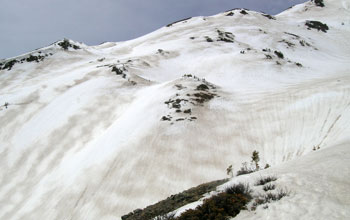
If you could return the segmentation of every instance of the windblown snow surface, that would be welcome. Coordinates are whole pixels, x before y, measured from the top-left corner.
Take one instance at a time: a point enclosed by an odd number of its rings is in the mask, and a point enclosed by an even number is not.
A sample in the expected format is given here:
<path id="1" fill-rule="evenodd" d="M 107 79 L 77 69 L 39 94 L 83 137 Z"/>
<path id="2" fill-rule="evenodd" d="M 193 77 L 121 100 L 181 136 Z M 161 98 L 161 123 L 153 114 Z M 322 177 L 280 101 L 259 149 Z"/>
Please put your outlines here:
<path id="1" fill-rule="evenodd" d="M 90 46 L 70 41 L 81 48 L 64 50 L 57 43 L 21 56 L 1 61 L 3 65 L 12 60 L 18 60 L 12 67 L 0 69 L 0 215 L 0 219 L 82 219 L 116 219 L 137 208 L 142 208 L 188 188 L 209 181 L 225 178 L 227 166 L 232 164 L 235 172 L 241 167 L 242 162 L 249 161 L 253 150 L 259 151 L 262 165 L 269 162 L 271 169 L 232 179 L 228 184 L 245 181 L 252 182 L 259 176 L 269 172 L 278 176 L 278 186 L 289 190 L 291 195 L 269 205 L 268 209 L 259 208 L 255 212 L 242 211 L 237 219 L 347 219 L 350 215 L 350 5 L 349 0 L 324 0 L 325 7 L 317 7 L 313 1 L 298 5 L 270 19 L 259 12 L 235 10 L 208 17 L 197 17 L 170 25 L 140 38 L 131 41 Z M 305 26 L 306 20 L 319 21 L 330 28 L 326 32 Z M 44 57 L 36 62 L 26 62 L 30 55 Z"/>

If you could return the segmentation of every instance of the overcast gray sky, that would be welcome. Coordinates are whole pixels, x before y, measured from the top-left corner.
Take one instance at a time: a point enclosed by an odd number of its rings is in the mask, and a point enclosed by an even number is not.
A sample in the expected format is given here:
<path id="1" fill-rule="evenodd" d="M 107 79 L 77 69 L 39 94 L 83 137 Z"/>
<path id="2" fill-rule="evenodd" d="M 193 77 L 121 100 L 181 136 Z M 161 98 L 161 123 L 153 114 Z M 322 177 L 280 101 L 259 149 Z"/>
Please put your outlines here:
<path id="1" fill-rule="evenodd" d="M 271 14 L 276 14 L 295 4 L 304 2 L 307 0 L 30 0 L 0 0 L 0 59 L 15 56 L 50 44 L 60 39 L 67 38 L 91 45 L 95 45 L 108 41 L 120 41 L 132 39 L 153 31 L 167 24 L 180 19 L 188 17 L 213 15 L 234 8 L 247 8 L 252 10 L 261 11 Z"/>

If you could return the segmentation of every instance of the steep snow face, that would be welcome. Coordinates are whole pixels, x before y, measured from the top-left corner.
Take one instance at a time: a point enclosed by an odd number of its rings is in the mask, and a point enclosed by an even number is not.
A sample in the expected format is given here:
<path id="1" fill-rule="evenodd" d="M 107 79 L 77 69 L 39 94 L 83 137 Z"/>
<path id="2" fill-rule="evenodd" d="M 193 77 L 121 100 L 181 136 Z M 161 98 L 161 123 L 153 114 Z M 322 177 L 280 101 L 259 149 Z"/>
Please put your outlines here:
<path id="1" fill-rule="evenodd" d="M 285 192 L 286 196 L 276 201 L 271 201 L 258 206 L 254 208 L 254 199 L 247 205 L 247 210 L 242 210 L 234 219 L 324 219 L 328 218 L 333 219 L 346 219 L 350 215 L 348 208 L 350 202 L 348 185 L 350 184 L 349 178 L 350 166 L 344 166 L 350 160 L 349 143 L 341 143 L 330 148 L 317 151 L 275 167 L 244 175 L 234 177 L 228 182 L 218 187 L 216 191 L 210 192 L 198 201 L 192 203 L 171 212 L 177 216 L 189 209 L 193 209 L 202 204 L 204 199 L 217 194 L 234 185 L 242 183 L 249 186 L 253 198 L 259 198 L 268 193 L 275 195 L 281 192 Z M 273 181 L 267 181 L 268 178 Z M 268 186 L 274 187 L 264 188 Z"/>
<path id="2" fill-rule="evenodd" d="M 238 181 L 249 182 L 252 187 L 259 178 L 272 175 L 278 178 L 273 184 L 277 186 L 273 193 L 279 190 L 287 190 L 290 194 L 277 202 L 272 202 L 268 205 L 268 209 L 264 209 L 263 206 L 259 206 L 255 212 L 248 211 L 244 211 L 234 219 L 323 219 L 327 218 L 334 219 L 347 219 L 350 213 L 348 209 L 350 203 L 349 190 L 348 185 L 350 184 L 349 177 L 350 169 L 348 162 L 350 158 L 349 150 L 349 142 L 338 144 L 326 149 L 314 152 L 301 158 L 286 163 L 281 166 L 257 173 L 246 177 L 234 179 L 228 185 Z"/>
<path id="3" fill-rule="evenodd" d="M 243 162 L 249 160 L 252 150 L 259 150 L 262 162 L 275 166 L 308 154 L 315 148 L 326 152 L 337 151 L 336 143 L 349 143 L 350 121 L 350 45 L 348 39 L 350 35 L 349 1 L 327 0 L 324 7 L 318 7 L 312 1 L 299 5 L 274 17 L 251 11 L 235 10 L 208 17 L 197 17 L 170 25 L 140 38 L 131 41 L 105 44 L 90 47 L 70 41 L 71 46 L 66 49 L 56 44 L 29 54 L 3 61 L 0 66 L 0 132 L 0 219 L 114 219 L 136 208 L 145 206 L 199 183 L 224 177 L 227 166 L 233 163 L 234 171 L 238 170 Z M 319 21 L 323 25 L 314 27 L 306 26 L 306 21 Z M 324 33 L 322 28 L 325 23 L 328 28 Z"/>

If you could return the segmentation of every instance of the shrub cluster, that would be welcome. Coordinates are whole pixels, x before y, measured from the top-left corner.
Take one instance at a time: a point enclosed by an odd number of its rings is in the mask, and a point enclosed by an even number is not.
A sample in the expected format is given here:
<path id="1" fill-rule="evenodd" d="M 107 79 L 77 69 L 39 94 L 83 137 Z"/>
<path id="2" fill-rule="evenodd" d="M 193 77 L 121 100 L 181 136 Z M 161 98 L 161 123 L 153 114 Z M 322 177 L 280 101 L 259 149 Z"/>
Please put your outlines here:
<path id="1" fill-rule="evenodd" d="M 11 70 L 14 65 L 18 63 L 29 62 L 38 62 L 43 61 L 48 54 L 44 55 L 46 56 L 39 55 L 35 55 L 31 54 L 27 57 L 25 57 L 19 60 L 15 59 L 9 61 L 4 63 L 0 63 L 0 70 L 6 70 L 4 69 Z M 40 51 L 39 53 L 41 53 Z"/>
<path id="2" fill-rule="evenodd" d="M 234 43 L 234 35 L 230 32 L 222 32 L 224 31 L 217 30 L 218 36 L 218 41 L 222 41 L 230 43 Z"/>
<path id="3" fill-rule="evenodd" d="M 260 198 L 255 199 L 253 205 L 253 209 L 254 209 L 258 206 L 264 204 L 269 203 L 273 201 L 277 201 L 283 198 L 284 197 L 289 195 L 289 192 L 285 190 L 280 190 L 276 193 L 273 193 L 269 192 L 264 195 L 259 197 Z"/>
<path id="4" fill-rule="evenodd" d="M 246 10 L 241 10 L 240 13 L 244 15 L 247 15 L 248 13 L 247 14 Z"/>
<path id="5" fill-rule="evenodd" d="M 273 190 L 277 187 L 276 186 L 272 184 L 266 184 L 268 185 L 264 185 L 263 188 L 263 189 L 265 192 Z"/>
<path id="6" fill-rule="evenodd" d="M 207 42 L 214 42 L 214 40 L 208 36 L 205 36 Z"/>
<path id="7" fill-rule="evenodd" d="M 228 181 L 228 179 L 224 179 L 222 180 L 214 181 L 197 186 L 178 194 L 170 196 L 165 200 L 159 202 L 153 205 L 151 205 L 142 210 L 138 209 L 126 215 L 122 216 L 122 220 L 146 220 L 154 218 L 158 216 L 162 217 L 166 219 L 164 214 L 170 212 L 186 205 L 193 202 L 197 201 L 204 196 L 202 195 L 216 189 L 216 187 Z"/>
<path id="8" fill-rule="evenodd" d="M 265 176 L 267 177 L 262 177 L 257 181 L 255 185 L 257 186 L 261 185 L 265 185 L 267 183 L 272 182 L 277 180 L 278 179 L 274 176 Z"/>
<path id="9" fill-rule="evenodd" d="M 277 19 L 273 16 L 268 14 L 261 14 L 265 17 L 266 17 L 271 20 L 275 20 Z"/>
<path id="10" fill-rule="evenodd" d="M 242 166 L 239 171 L 238 170 L 236 176 L 247 174 L 260 170 L 260 166 L 259 163 L 260 159 L 259 152 L 255 150 L 252 153 L 251 159 L 251 163 L 249 167 L 247 162 L 244 162 L 242 165 Z M 270 167 L 270 165 L 268 164 L 266 164 L 264 169 L 266 169 Z"/>
<path id="11" fill-rule="evenodd" d="M 284 59 L 284 56 L 282 52 L 278 51 L 274 51 L 275 54 L 278 58 L 283 59 Z"/>
<path id="12" fill-rule="evenodd" d="M 245 210 L 247 205 L 252 198 L 250 194 L 251 190 L 250 190 L 248 185 L 240 184 L 227 188 L 225 191 L 205 200 L 202 205 L 198 206 L 196 209 L 192 209 L 188 210 L 180 215 L 176 220 L 225 220 L 230 217 L 234 217 L 239 214 L 241 210 Z"/>
<path id="13" fill-rule="evenodd" d="M 322 30 L 321 31 L 326 33 L 329 29 L 329 27 L 325 24 L 318 21 L 306 21 L 305 25 L 307 26 L 310 31 L 311 27 L 313 29 L 317 29 L 318 31 Z"/>
<path id="14" fill-rule="evenodd" d="M 242 168 L 241 166 L 240 170 L 237 171 L 236 175 L 238 176 L 247 174 L 252 173 L 256 171 L 257 170 L 251 167 L 248 167 L 246 163 L 243 163 Z"/>
<path id="15" fill-rule="evenodd" d="M 325 6 L 323 0 L 314 0 L 315 5 L 320 7 L 324 7 Z"/>
<path id="16" fill-rule="evenodd" d="M 76 50 L 80 49 L 80 47 L 76 45 L 70 43 L 68 39 L 64 39 L 64 40 L 58 43 L 58 45 L 64 49 L 64 50 L 68 50 L 70 47 Z"/>
<path id="17" fill-rule="evenodd" d="M 16 60 L 12 60 L 10 61 L 9 61 L 5 63 L 4 63 L 2 68 L 0 68 L 0 71 L 2 69 L 3 70 L 8 69 L 6 70 L 11 70 L 12 67 L 17 63 L 19 62 Z"/>
<path id="18" fill-rule="evenodd" d="M 248 184 L 239 183 L 239 184 L 234 185 L 229 187 L 225 189 L 225 192 L 229 194 L 241 194 L 247 197 L 247 198 L 251 198 L 251 195 L 252 191 L 249 186 Z"/>
<path id="19" fill-rule="evenodd" d="M 124 69 L 120 68 L 119 68 L 115 66 L 114 65 L 111 71 L 116 73 L 116 75 L 125 75 L 124 71 L 126 70 L 123 68 Z"/>
<path id="20" fill-rule="evenodd" d="M 25 59 L 27 62 L 35 62 L 33 61 L 37 62 L 41 61 L 46 57 L 44 56 L 40 56 L 42 55 L 35 56 L 31 55 Z"/>

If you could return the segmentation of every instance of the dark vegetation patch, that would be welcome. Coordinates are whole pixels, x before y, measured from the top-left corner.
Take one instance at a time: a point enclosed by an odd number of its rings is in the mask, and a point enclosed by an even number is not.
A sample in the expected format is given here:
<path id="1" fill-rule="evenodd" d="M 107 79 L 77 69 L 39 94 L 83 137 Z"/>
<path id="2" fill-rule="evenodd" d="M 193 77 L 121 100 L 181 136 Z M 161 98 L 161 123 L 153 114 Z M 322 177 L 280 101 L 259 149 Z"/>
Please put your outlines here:
<path id="1" fill-rule="evenodd" d="M 265 54 L 265 58 L 268 59 L 272 59 L 272 56 L 268 54 Z"/>
<path id="2" fill-rule="evenodd" d="M 230 32 L 226 32 L 219 30 L 217 30 L 218 36 L 218 41 L 222 41 L 230 43 L 233 43 L 234 41 L 234 35 Z"/>
<path id="3" fill-rule="evenodd" d="M 239 214 L 241 210 L 247 210 L 246 206 L 250 200 L 246 197 L 240 194 L 229 194 L 224 192 L 219 194 L 205 200 L 203 204 L 199 206 L 195 209 L 190 209 L 183 213 L 177 218 L 174 219 L 179 220 L 226 220 L 230 218 L 234 217 Z"/>
<path id="4" fill-rule="evenodd" d="M 225 11 L 226 12 L 238 11 L 245 10 L 245 11 L 249 11 L 249 9 L 245 8 L 235 8 Z"/>
<path id="5" fill-rule="evenodd" d="M 121 68 L 119 68 L 115 66 L 112 67 L 112 72 L 115 72 L 117 76 L 118 75 L 119 75 L 123 77 L 124 78 L 126 78 L 126 74 L 125 71 L 126 71 L 125 67 Z"/>
<path id="6" fill-rule="evenodd" d="M 271 52 L 271 49 L 267 48 L 261 50 L 264 52 Z"/>
<path id="7" fill-rule="evenodd" d="M 278 51 L 274 51 L 274 53 L 278 58 L 283 59 L 284 59 L 284 56 L 282 52 Z"/>
<path id="8" fill-rule="evenodd" d="M 247 174 L 255 172 L 255 170 L 253 169 L 245 169 L 241 168 L 239 171 L 238 170 L 236 175 L 238 176 Z"/>
<path id="9" fill-rule="evenodd" d="M 241 10 L 240 13 L 244 15 L 247 15 L 248 14 L 246 10 Z"/>
<path id="10" fill-rule="evenodd" d="M 271 54 L 272 50 L 268 48 L 263 49 L 261 50 L 266 54 L 264 54 L 266 59 L 270 59 L 269 60 L 273 59 L 273 55 Z M 278 51 L 275 50 L 274 53 L 279 59 L 284 59 L 284 56 L 282 52 Z M 287 44 L 288 45 L 295 46 L 295 44 L 289 42 L 284 40 L 283 40 L 279 42 L 283 42 Z"/>
<path id="11" fill-rule="evenodd" d="M 209 42 L 214 42 L 214 40 L 208 36 L 205 36 L 206 41 Z"/>
<path id="12" fill-rule="evenodd" d="M 316 146 L 318 147 L 314 146 L 313 149 L 313 151 L 319 150 L 320 148 L 320 146 Z"/>
<path id="13" fill-rule="evenodd" d="M 225 191 L 226 193 L 231 194 L 241 194 L 245 196 L 246 197 L 251 198 L 251 195 L 252 191 L 249 186 L 248 184 L 239 183 L 239 184 L 234 185 L 226 188 Z"/>
<path id="14" fill-rule="evenodd" d="M 318 21 L 308 21 L 310 20 L 306 21 L 305 25 L 307 26 L 309 30 L 313 29 L 317 29 L 319 31 L 325 32 L 325 33 L 329 30 L 329 26 L 328 28 L 327 24 L 322 23 Z"/>
<path id="15" fill-rule="evenodd" d="M 271 20 L 275 20 L 277 19 L 273 16 L 268 14 L 263 14 L 261 15 Z"/>
<path id="16" fill-rule="evenodd" d="M 268 185 L 264 185 L 263 188 L 263 189 L 265 192 L 273 190 L 277 187 L 276 186 L 272 184 L 266 184 Z"/>
<path id="17" fill-rule="evenodd" d="M 323 0 L 314 0 L 315 5 L 320 7 L 324 7 L 325 6 Z"/>
<path id="18" fill-rule="evenodd" d="M 185 87 L 181 84 L 176 84 L 175 87 L 179 90 L 185 89 L 187 87 Z"/>
<path id="19" fill-rule="evenodd" d="M 259 163 L 260 159 L 259 152 L 255 150 L 252 152 L 250 165 L 249 166 L 247 162 L 242 163 L 242 167 L 237 172 L 236 176 L 248 174 L 260 170 L 260 166 Z M 266 169 L 270 167 L 270 165 L 268 164 L 266 164 L 264 169 Z M 230 166 L 227 170 L 228 174 L 229 174 L 228 170 L 230 169 Z"/>
<path id="20" fill-rule="evenodd" d="M 259 32 L 264 32 L 262 33 L 267 34 L 267 32 L 261 29 L 259 29 L 258 28 Z"/>
<path id="21" fill-rule="evenodd" d="M 276 193 L 270 193 L 272 192 L 267 193 L 264 197 L 266 201 L 266 202 L 277 201 L 290 194 L 288 193 L 290 192 L 288 192 L 284 190 L 280 190 Z"/>
<path id="22" fill-rule="evenodd" d="M 268 203 L 277 201 L 290 194 L 287 190 L 275 190 L 277 185 L 270 183 L 278 179 L 274 176 L 267 176 L 265 177 L 261 177 L 257 182 L 257 187 L 262 186 L 264 191 L 262 194 L 253 193 L 253 191 L 248 184 L 241 183 L 230 186 L 208 198 L 203 200 L 203 203 L 194 209 L 187 210 L 181 213 L 179 217 L 175 217 L 175 210 L 186 205 L 200 200 L 207 193 L 216 190 L 216 187 L 228 181 L 230 179 L 225 179 L 203 184 L 180 193 L 169 197 L 165 200 L 161 201 L 142 210 L 138 209 L 126 215 L 122 216 L 122 220 L 148 220 L 152 219 L 161 220 L 226 220 L 236 216 L 243 210 L 248 210 L 249 204 L 251 200 L 252 202 L 249 210 L 255 210 L 260 205 L 264 205 L 264 208 L 268 208 Z M 259 155 L 258 151 L 254 151 L 252 155 L 252 161 L 258 169 Z"/>
<path id="23" fill-rule="evenodd" d="M 246 204 L 247 205 L 253 196 L 250 195 L 251 191 L 248 185 L 238 184 L 228 188 L 223 192 L 204 200 L 202 205 L 200 205 L 194 209 L 187 210 L 179 216 L 176 220 L 226 220 L 239 214 L 241 210 L 247 210 Z"/>
<path id="24" fill-rule="evenodd" d="M 257 207 L 257 206 L 265 204 L 275 201 L 277 201 L 290 194 L 288 191 L 284 190 L 278 190 L 278 192 L 277 193 L 267 192 L 266 194 L 262 195 L 255 199 L 253 204 L 251 210 L 255 210 Z M 268 205 L 265 205 L 264 208 L 264 209 L 268 208 Z"/>
<path id="25" fill-rule="evenodd" d="M 171 121 L 171 119 L 172 117 L 168 115 L 169 116 L 164 116 L 160 119 L 163 121 Z"/>
<path id="26" fill-rule="evenodd" d="M 201 85 L 197 86 L 196 90 L 199 90 L 204 91 L 209 90 L 209 87 L 208 86 L 204 84 L 199 84 Z"/>
<path id="27" fill-rule="evenodd" d="M 127 79 L 128 82 L 133 86 L 137 85 L 137 82 L 136 82 L 132 80 L 131 79 L 127 74 L 127 70 L 125 66 L 128 64 L 126 63 L 130 63 L 133 61 L 131 60 L 126 61 L 128 62 L 121 64 L 124 66 L 120 67 L 119 67 L 115 65 L 109 65 L 107 66 L 112 67 L 111 71 L 115 73 L 117 76 L 121 76 L 123 79 Z M 119 60 L 118 63 L 120 62 Z"/>
<path id="28" fill-rule="evenodd" d="M 166 26 L 166 27 L 170 27 L 175 24 L 178 23 L 185 21 L 186 21 L 192 18 L 193 17 L 187 17 L 189 18 L 182 19 L 174 22 L 167 25 Z"/>
<path id="29" fill-rule="evenodd" d="M 290 47 L 294 47 L 298 42 L 301 46 L 305 47 L 308 46 L 306 47 L 311 47 L 313 46 L 309 43 L 304 39 L 303 39 L 298 35 L 291 33 L 287 32 L 283 32 L 286 34 L 292 36 L 293 41 L 294 39 L 293 43 L 290 42 L 286 40 L 279 41 L 285 43 Z M 317 50 L 314 46 L 313 48 Z"/>
<path id="30" fill-rule="evenodd" d="M 284 32 L 285 34 L 290 35 L 298 39 L 301 37 L 297 35 L 292 33 L 286 32 Z"/>
<path id="31" fill-rule="evenodd" d="M 53 54 L 37 55 L 30 54 L 30 55 L 19 60 L 15 59 L 2 63 L 0 63 L 0 70 L 11 70 L 14 65 L 18 63 L 31 62 L 35 62 L 39 63 L 39 62 L 44 60 L 47 56 L 51 55 Z M 37 53 L 41 54 L 42 52 L 40 51 Z"/>
<path id="32" fill-rule="evenodd" d="M 203 104 L 201 103 L 207 102 L 214 98 L 215 95 L 211 93 L 207 93 L 201 92 L 193 94 L 193 96 L 197 97 L 192 100 L 194 100 L 198 103 Z"/>
<path id="33" fill-rule="evenodd" d="M 280 41 L 278 41 L 284 43 L 289 47 L 294 47 L 295 45 L 295 44 L 288 41 L 284 39 Z"/>
<path id="34" fill-rule="evenodd" d="M 216 87 L 208 82 L 204 79 L 199 78 L 190 74 L 188 74 L 183 76 L 183 79 L 186 86 L 182 84 L 175 84 L 174 86 L 179 92 L 177 93 L 171 98 L 164 102 L 168 108 L 174 110 L 174 112 L 172 112 L 167 116 L 163 116 L 160 121 L 184 121 L 182 120 L 176 120 L 180 118 L 185 120 L 192 121 L 197 119 L 197 117 L 187 117 L 183 114 L 188 114 L 192 115 L 193 111 L 193 107 L 198 106 L 202 106 L 205 102 L 209 102 L 212 99 L 217 96 L 216 93 Z M 188 78 L 192 79 L 188 83 Z M 171 115 L 174 117 L 167 117 Z"/>
<path id="35" fill-rule="evenodd" d="M 262 185 L 266 185 L 264 184 L 269 183 L 277 180 L 277 177 L 273 176 L 265 176 L 267 177 L 262 177 L 259 179 L 258 180 L 255 185 L 257 186 Z"/>
<path id="36" fill-rule="evenodd" d="M 25 59 L 27 62 L 35 62 L 33 61 L 38 62 L 39 62 L 43 60 L 44 60 L 45 56 L 38 55 L 38 56 L 31 55 Z"/>
<path id="37" fill-rule="evenodd" d="M 306 46 L 310 47 L 311 45 L 307 42 L 303 40 L 300 40 L 299 42 L 301 46 Z"/>
<path id="38" fill-rule="evenodd" d="M 248 164 L 247 163 L 243 163 L 241 168 L 239 168 L 241 169 L 237 171 L 236 176 L 244 175 L 247 174 L 252 173 L 256 171 L 256 169 L 252 167 L 248 167 Z"/>
<path id="39" fill-rule="evenodd" d="M 4 109 L 1 107 L 5 107 L 5 109 L 8 109 L 10 104 L 11 103 L 6 102 L 2 105 L 0 105 L 0 111 Z"/>
<path id="40" fill-rule="evenodd" d="M 180 118 L 176 119 L 176 121 L 184 121 L 186 119 L 184 118 Z"/>
<path id="41" fill-rule="evenodd" d="M 191 112 L 191 109 L 188 109 L 183 112 L 186 114 L 191 114 L 192 110 Z"/>
<path id="42" fill-rule="evenodd" d="M 17 63 L 19 62 L 16 60 L 11 60 L 9 61 L 4 63 L 2 68 L 1 69 L 3 70 L 8 69 L 6 70 L 11 70 L 13 66 Z"/>
<path id="43" fill-rule="evenodd" d="M 172 211 L 190 203 L 197 201 L 202 198 L 204 194 L 212 191 L 216 189 L 216 187 L 228 181 L 228 179 L 225 179 L 202 184 L 196 187 L 190 189 L 178 194 L 170 196 L 165 200 L 159 202 L 153 205 L 149 206 L 142 210 L 138 209 L 126 215 L 122 216 L 122 220 L 148 220 L 156 217 L 157 216 L 163 216 Z"/>
<path id="44" fill-rule="evenodd" d="M 65 50 L 69 50 L 67 49 L 72 48 L 76 50 L 80 49 L 80 47 L 76 45 L 69 43 L 71 42 L 67 39 L 64 39 L 64 40 L 58 43 L 58 45 L 64 49 Z"/>
<path id="45" fill-rule="evenodd" d="M 158 49 L 157 52 L 157 54 L 164 55 L 162 56 L 168 55 L 171 53 L 162 49 Z"/>
<path id="46" fill-rule="evenodd" d="M 170 109 L 174 108 L 176 109 L 180 109 L 181 107 L 181 103 L 185 103 L 189 101 L 186 99 L 182 99 L 176 98 L 178 99 L 170 99 L 164 103 L 167 104 Z"/>

